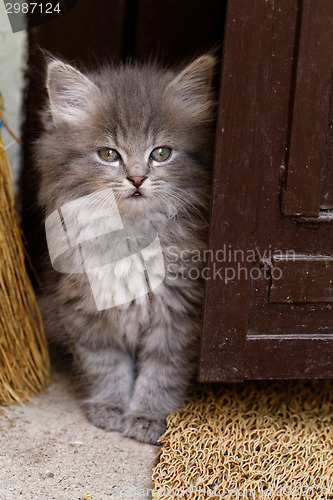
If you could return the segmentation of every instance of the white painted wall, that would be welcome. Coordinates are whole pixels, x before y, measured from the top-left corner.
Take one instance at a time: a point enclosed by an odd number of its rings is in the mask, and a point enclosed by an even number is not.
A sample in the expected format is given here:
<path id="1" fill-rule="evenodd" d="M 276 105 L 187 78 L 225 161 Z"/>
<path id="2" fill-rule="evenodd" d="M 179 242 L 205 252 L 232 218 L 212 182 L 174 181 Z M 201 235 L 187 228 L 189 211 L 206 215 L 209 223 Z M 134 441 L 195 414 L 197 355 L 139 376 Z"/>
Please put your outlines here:
<path id="1" fill-rule="evenodd" d="M 26 31 L 16 33 L 12 33 L 11 27 L 5 9 L 4 2 L 0 1 L 0 89 L 4 99 L 5 111 L 5 116 L 9 126 L 18 137 L 21 137 L 21 117 L 23 82 L 23 74 L 26 58 Z M 2 139 L 12 167 L 14 179 L 17 180 L 19 171 L 21 147 L 13 141 L 11 137 L 2 126 L 1 131 Z"/>

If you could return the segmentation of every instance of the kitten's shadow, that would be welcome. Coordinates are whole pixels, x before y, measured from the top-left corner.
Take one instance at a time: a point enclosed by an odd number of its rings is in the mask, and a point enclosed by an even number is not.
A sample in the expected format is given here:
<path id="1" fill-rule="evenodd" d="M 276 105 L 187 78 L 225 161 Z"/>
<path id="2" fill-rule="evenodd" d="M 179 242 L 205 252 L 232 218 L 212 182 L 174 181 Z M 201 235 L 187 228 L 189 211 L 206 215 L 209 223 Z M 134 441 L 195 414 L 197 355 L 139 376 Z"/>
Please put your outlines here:
<path id="1" fill-rule="evenodd" d="M 83 391 L 79 382 L 79 378 L 78 373 L 76 369 L 74 360 L 72 354 L 63 346 L 59 344 L 55 343 L 49 343 L 50 366 L 51 376 L 57 379 L 57 376 L 64 377 L 69 381 L 76 398 L 79 400 L 83 397 Z"/>
<path id="2" fill-rule="evenodd" d="M 68 373 L 74 375 L 73 362 L 73 357 L 71 353 L 63 346 L 57 343 L 49 343 L 49 351 L 51 366 L 51 370 L 56 373 L 63 374 Z"/>

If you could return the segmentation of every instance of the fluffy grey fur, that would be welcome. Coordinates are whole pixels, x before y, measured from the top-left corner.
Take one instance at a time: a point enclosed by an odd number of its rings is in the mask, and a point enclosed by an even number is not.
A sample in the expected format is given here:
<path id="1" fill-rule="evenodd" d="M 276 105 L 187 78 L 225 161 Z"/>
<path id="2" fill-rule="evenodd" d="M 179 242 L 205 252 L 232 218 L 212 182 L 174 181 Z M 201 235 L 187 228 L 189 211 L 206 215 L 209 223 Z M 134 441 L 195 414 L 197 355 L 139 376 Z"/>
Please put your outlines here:
<path id="1" fill-rule="evenodd" d="M 184 68 L 166 71 L 153 64 L 103 67 L 100 71 L 83 74 L 73 67 L 54 59 L 48 65 L 47 86 L 49 101 L 43 114 L 45 130 L 35 145 L 35 157 L 41 180 L 39 200 L 46 217 L 65 203 L 104 189 L 113 190 L 123 222 L 139 228 L 145 223 L 156 230 L 162 247 L 166 274 L 162 284 L 144 296 L 119 306 L 97 311 L 86 275 L 46 272 L 41 307 L 49 340 L 62 343 L 73 353 L 86 394 L 83 404 L 88 417 L 96 426 L 154 444 L 164 430 L 167 415 L 181 405 L 196 368 L 202 311 L 203 283 L 189 268 L 201 268 L 204 262 L 194 262 L 187 258 L 194 250 L 205 250 L 207 235 L 207 217 L 209 202 L 213 103 L 211 93 L 211 82 L 215 60 L 209 53 L 198 58 Z M 152 151 L 161 146 L 168 146 L 173 151 L 167 160 L 158 163 L 149 156 Z M 103 147 L 115 149 L 121 158 L 112 163 L 103 160 L 97 152 Z M 126 273 L 111 286 L 118 290 L 134 279 L 131 273 Z M 132 196 L 136 189 L 130 176 L 146 177 L 139 189 L 141 196 Z M 112 253 L 113 240 L 110 234 L 109 249 Z"/>

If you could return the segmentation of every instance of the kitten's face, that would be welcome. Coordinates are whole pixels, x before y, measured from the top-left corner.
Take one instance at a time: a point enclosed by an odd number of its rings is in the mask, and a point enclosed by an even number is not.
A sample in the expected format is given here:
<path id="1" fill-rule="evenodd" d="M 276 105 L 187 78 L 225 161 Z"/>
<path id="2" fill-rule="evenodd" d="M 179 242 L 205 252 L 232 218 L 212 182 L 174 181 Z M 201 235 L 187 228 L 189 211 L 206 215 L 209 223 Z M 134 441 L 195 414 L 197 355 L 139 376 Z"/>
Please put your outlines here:
<path id="1" fill-rule="evenodd" d="M 154 211 L 160 211 L 170 215 L 176 214 L 186 201 L 188 205 L 204 204 L 208 174 L 206 165 L 208 153 L 209 121 L 211 117 L 210 84 L 214 60 L 210 55 L 200 57 L 179 73 L 162 70 L 151 66 L 140 67 L 128 66 L 117 68 L 105 68 L 99 72 L 85 75 L 70 66 L 56 60 L 49 65 L 47 83 L 50 102 L 50 113 L 47 129 L 40 141 L 37 152 L 40 169 L 45 178 L 45 188 L 51 188 L 46 205 L 53 196 L 55 205 L 94 192 L 99 189 L 111 189 L 122 212 L 135 216 Z"/>

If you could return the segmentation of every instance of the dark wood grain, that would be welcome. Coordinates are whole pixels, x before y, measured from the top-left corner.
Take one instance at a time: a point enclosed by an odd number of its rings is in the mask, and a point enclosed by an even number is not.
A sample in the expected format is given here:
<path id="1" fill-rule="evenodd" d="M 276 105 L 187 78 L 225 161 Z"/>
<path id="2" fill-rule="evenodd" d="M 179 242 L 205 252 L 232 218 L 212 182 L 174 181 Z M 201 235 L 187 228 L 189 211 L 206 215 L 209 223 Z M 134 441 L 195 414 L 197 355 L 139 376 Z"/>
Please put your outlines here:
<path id="1" fill-rule="evenodd" d="M 322 179 L 326 161 L 327 149 L 327 135 L 329 123 L 329 113 L 332 88 L 333 46 L 333 2 L 329 0 L 303 0 L 302 5 L 300 23 L 300 36 L 297 57 L 296 77 L 292 116 L 292 125 L 286 187 L 283 199 L 283 211 L 285 215 L 307 215 L 312 216 L 319 215 L 322 191 Z"/>
<path id="2" fill-rule="evenodd" d="M 292 336 L 289 338 L 249 338 L 247 345 L 247 355 L 251 360 L 245 372 L 246 379 L 301 379 L 332 378 L 333 368 L 332 345 L 333 338 L 332 334 L 325 337 L 303 338 L 299 336 Z M 302 343 L 302 349 L 300 353 L 300 343 Z M 316 356 L 313 355 L 315 350 Z"/>
<path id="3" fill-rule="evenodd" d="M 298 58 L 300 25 L 305 16 L 301 1 L 277 0 L 270 2 L 258 2 L 259 10 L 251 10 L 254 4 L 230 0 L 227 21 L 215 166 L 210 245 L 214 251 L 230 243 L 233 249 L 253 250 L 255 256 L 252 262 L 240 264 L 248 269 L 248 274 L 227 285 L 221 280 L 206 283 L 206 299 L 200 380 L 219 381 L 231 381 L 249 378 L 317 378 L 333 376 L 333 334 L 332 291 L 327 279 L 330 272 L 317 256 L 326 256 L 329 262 L 332 257 L 332 218 L 328 211 L 312 217 L 285 216 L 282 210 L 282 200 L 290 151 L 293 147 L 293 115 L 295 92 L 295 62 Z M 290 261 L 284 265 L 282 282 L 278 284 L 273 272 L 277 265 L 276 254 L 288 254 L 303 255 L 305 268 Z M 318 169 L 314 185 L 321 185 L 322 193 L 329 188 L 330 164 L 326 163 L 326 175 Z M 265 46 L 260 43 L 262 30 L 267 30 L 270 34 Z M 324 143 L 329 145 L 328 130 L 314 130 L 311 134 L 324 133 Z M 287 288 L 295 301 L 285 300 Z M 317 139 L 317 135 L 307 138 L 312 145 Z M 308 195 L 309 208 L 313 201 L 313 195 Z M 282 302 L 273 302 L 275 292 L 275 298 L 280 298 Z M 268 16 L 263 6 L 271 10 Z M 248 170 L 243 168 L 248 160 Z M 305 214 L 312 213 L 305 207 Z"/>
<path id="4" fill-rule="evenodd" d="M 329 118 L 327 138 L 327 150 L 324 168 L 324 177 L 322 187 L 322 192 L 321 207 L 322 211 L 329 210 L 333 211 L 333 92 L 331 91 L 330 99 L 329 114 Z M 333 81 L 333 73 L 332 75 L 332 83 Z M 332 88 L 333 90 L 333 83 Z"/>
<path id="5" fill-rule="evenodd" d="M 313 257 L 296 255 L 294 259 L 288 258 L 273 259 L 273 263 L 275 272 L 272 278 L 272 285 L 270 289 L 270 295 L 269 299 L 271 303 L 333 303 L 333 258 L 329 256 L 317 256 Z"/>
<path id="6" fill-rule="evenodd" d="M 254 239 L 256 222 L 257 198 L 260 188 L 260 173 L 268 100 L 271 51 L 274 25 L 274 6 L 272 2 L 246 2 L 242 0 L 231 0 L 228 5 L 223 58 L 223 66 L 218 119 L 210 235 L 210 248 L 214 255 L 225 244 L 230 245 L 232 249 L 246 250 L 254 247 Z M 207 282 L 205 304 L 205 311 L 199 376 L 199 380 L 224 380 L 235 381 L 244 379 L 244 360 L 250 296 L 250 282 L 242 275 L 239 279 L 235 279 L 226 284 L 221 278 Z M 237 266 L 237 262 L 230 262 L 229 266 Z M 250 263 L 244 262 L 246 268 L 250 268 Z"/>

